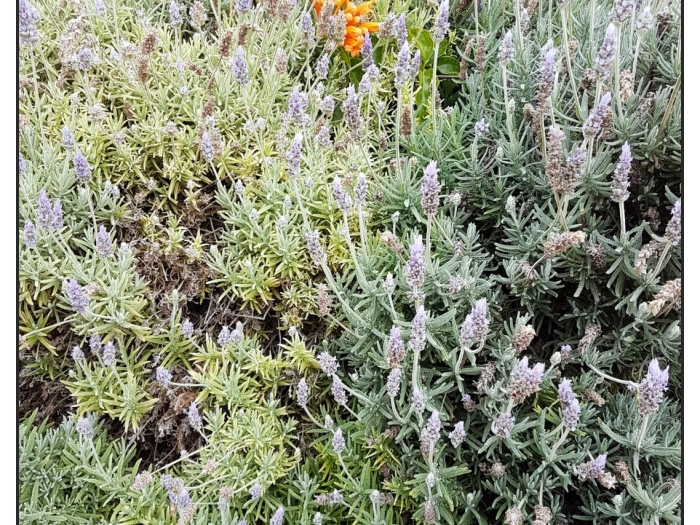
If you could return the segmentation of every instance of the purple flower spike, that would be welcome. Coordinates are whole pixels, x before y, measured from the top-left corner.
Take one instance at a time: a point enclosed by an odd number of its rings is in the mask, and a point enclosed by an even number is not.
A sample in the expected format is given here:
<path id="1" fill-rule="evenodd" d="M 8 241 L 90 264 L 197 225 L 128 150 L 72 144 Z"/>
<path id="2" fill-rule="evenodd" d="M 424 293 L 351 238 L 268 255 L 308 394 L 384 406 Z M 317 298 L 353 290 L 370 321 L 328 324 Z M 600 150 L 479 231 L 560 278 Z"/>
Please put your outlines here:
<path id="1" fill-rule="evenodd" d="M 571 385 L 571 380 L 567 379 L 563 379 L 558 388 L 559 398 L 562 405 L 562 420 L 566 428 L 570 430 L 574 430 L 577 428 L 581 411 L 579 403 L 574 394 Z"/>
<path id="2" fill-rule="evenodd" d="M 58 199 L 56 199 L 53 204 L 51 215 L 52 219 L 51 220 L 51 225 L 53 229 L 60 229 L 63 224 L 63 214 L 61 201 Z"/>
<path id="3" fill-rule="evenodd" d="M 75 153 L 73 159 L 73 164 L 74 168 L 77 178 L 80 183 L 88 183 L 91 178 L 91 167 L 87 160 L 80 149 L 81 148 L 76 148 Z"/>
<path id="4" fill-rule="evenodd" d="M 53 220 L 53 214 L 50 199 L 46 196 L 46 191 L 42 189 L 39 194 L 39 198 L 37 204 L 37 224 L 39 229 L 48 229 L 51 227 Z"/>
<path id="5" fill-rule="evenodd" d="M 196 429 L 200 428 L 202 425 L 202 419 L 200 415 L 195 402 L 192 402 L 188 410 L 188 421 L 191 426 Z"/>
<path id="6" fill-rule="evenodd" d="M 155 376 L 158 383 L 162 388 L 167 388 L 169 384 L 172 379 L 172 375 L 167 369 L 162 366 L 158 366 L 156 370 Z"/>
<path id="7" fill-rule="evenodd" d="M 329 67 L 330 59 L 328 53 L 324 53 L 319 59 L 316 66 L 316 72 L 320 80 L 326 79 L 328 75 L 329 71 Z"/>
<path id="8" fill-rule="evenodd" d="M 73 309 L 77 313 L 84 314 L 89 304 L 89 298 L 74 278 L 70 278 L 65 281 L 63 286 Z"/>
<path id="9" fill-rule="evenodd" d="M 669 366 L 661 370 L 659 364 L 658 359 L 653 359 L 649 365 L 647 374 L 640 384 L 638 396 L 639 398 L 639 413 L 643 416 L 647 416 L 658 411 L 660 405 L 663 401 L 664 393 L 667 389 L 669 378 Z"/>
<path id="10" fill-rule="evenodd" d="M 437 213 L 439 202 L 439 193 L 441 185 L 437 177 L 438 171 L 436 161 L 432 160 L 424 170 L 424 177 L 422 187 L 422 198 L 421 203 L 426 216 L 430 217 L 434 217 Z"/>
<path id="11" fill-rule="evenodd" d="M 247 85 L 249 81 L 249 74 L 244 51 L 242 47 L 238 46 L 235 54 L 232 60 L 231 65 L 233 78 L 240 84 L 243 86 Z"/>
<path id="12" fill-rule="evenodd" d="M 102 258 L 106 258 L 112 254 L 112 246 L 109 233 L 107 231 L 104 225 L 101 225 L 96 236 L 96 251 Z"/>
<path id="13" fill-rule="evenodd" d="M 426 324 L 428 315 L 423 306 L 424 305 L 419 305 L 412 323 L 411 334 L 409 341 L 409 347 L 413 353 L 420 353 L 425 349 L 426 341 Z"/>
<path id="14" fill-rule="evenodd" d="M 287 163 L 287 169 L 290 175 L 294 177 L 299 176 L 301 172 L 301 163 L 302 143 L 303 135 L 300 133 L 296 133 L 286 157 Z"/>
<path id="15" fill-rule="evenodd" d="M 409 70 L 410 52 L 408 43 L 404 40 L 399 52 L 396 66 L 395 67 L 395 86 L 398 90 L 405 84 L 409 76 Z"/>
<path id="16" fill-rule="evenodd" d="M 362 66 L 365 71 L 367 70 L 369 66 L 373 64 L 373 48 L 371 38 L 367 34 L 363 41 L 361 52 L 361 56 L 363 60 L 363 64 Z"/>
<path id="17" fill-rule="evenodd" d="M 104 366 L 110 367 L 115 364 L 116 356 L 116 350 L 113 342 L 109 341 L 105 346 L 103 352 L 102 359 Z"/>
<path id="18" fill-rule="evenodd" d="M 628 143 L 626 141 L 622 147 L 622 152 L 614 172 L 612 184 L 612 193 L 611 200 L 618 203 L 626 201 L 629 197 L 629 193 L 628 189 L 630 184 L 629 180 L 629 176 L 631 168 L 632 157 L 630 148 Z"/>
<path id="19" fill-rule="evenodd" d="M 91 421 L 86 417 L 80 417 L 76 424 L 76 429 L 80 435 L 86 439 L 92 439 L 94 435 L 94 430 Z"/>
<path id="20" fill-rule="evenodd" d="M 515 418 L 509 413 L 505 414 L 501 414 L 496 420 L 493 425 L 493 432 L 498 436 L 502 438 L 509 438 L 513 429 L 515 425 Z"/>
<path id="21" fill-rule="evenodd" d="M 477 339 L 481 342 L 485 341 L 488 331 L 490 323 L 487 316 L 488 313 L 487 298 L 480 298 L 476 303 L 471 313 L 473 328 L 473 337 Z"/>
<path id="22" fill-rule="evenodd" d="M 338 207 L 342 212 L 347 213 L 351 208 L 353 203 L 352 199 L 342 186 L 342 184 L 339 177 L 336 176 L 333 181 L 333 193 L 335 197 Z"/>
<path id="23" fill-rule="evenodd" d="M 171 26 L 176 27 L 182 25 L 183 21 L 182 17 L 181 12 L 182 7 L 178 3 L 173 0 L 171 0 L 169 8 L 170 24 Z"/>
<path id="24" fill-rule="evenodd" d="M 528 357 L 523 357 L 516 365 L 511 374 L 511 380 L 507 390 L 510 397 L 517 403 L 521 403 L 530 395 L 538 391 L 543 378 L 544 370 L 544 363 L 537 363 L 531 370 L 528 365 Z"/>
<path id="25" fill-rule="evenodd" d="M 606 77 L 610 74 L 611 66 L 614 61 L 617 43 L 617 40 L 615 24 L 610 23 L 607 28 L 603 42 L 595 60 L 595 68 L 600 78 Z"/>
<path id="26" fill-rule="evenodd" d="M 34 224 L 31 221 L 27 220 L 24 226 L 24 239 L 25 245 L 29 248 L 36 248 L 37 234 Z"/>
<path id="27" fill-rule="evenodd" d="M 444 39 L 450 26 L 449 21 L 449 0 L 442 0 L 439 6 L 437 19 L 433 28 L 433 34 L 436 45 Z"/>
<path id="28" fill-rule="evenodd" d="M 406 355 L 404 346 L 401 335 L 401 331 L 398 327 L 393 326 L 390 331 L 386 352 L 387 356 L 387 363 L 390 368 L 398 368 Z"/>
<path id="29" fill-rule="evenodd" d="M 419 300 L 423 298 L 422 288 L 424 283 L 425 265 L 423 254 L 424 248 L 422 239 L 419 235 L 414 244 L 410 246 L 410 253 L 405 272 L 405 277 L 410 289 L 409 294 L 409 298 L 415 300 Z"/>
<path id="30" fill-rule="evenodd" d="M 600 133 L 602 125 L 610 103 L 611 101 L 611 92 L 606 92 L 601 98 L 599 103 L 590 113 L 583 127 L 584 136 L 591 138 L 595 138 Z"/>
<path id="31" fill-rule="evenodd" d="M 32 45 L 39 41 L 39 33 L 37 27 L 37 23 L 42 19 L 37 9 L 26 0 L 20 0 L 18 12 L 19 24 L 19 32 L 20 42 Z"/>
<path id="32" fill-rule="evenodd" d="M 64 126 L 62 129 L 62 138 L 61 142 L 63 146 L 66 150 L 72 150 L 75 146 L 75 141 L 73 136 L 69 128 Z"/>
<path id="33" fill-rule="evenodd" d="M 504 36 L 499 47 L 498 52 L 498 60 L 503 64 L 507 63 L 514 58 L 515 54 L 515 50 L 514 48 L 512 30 L 508 30 Z"/>

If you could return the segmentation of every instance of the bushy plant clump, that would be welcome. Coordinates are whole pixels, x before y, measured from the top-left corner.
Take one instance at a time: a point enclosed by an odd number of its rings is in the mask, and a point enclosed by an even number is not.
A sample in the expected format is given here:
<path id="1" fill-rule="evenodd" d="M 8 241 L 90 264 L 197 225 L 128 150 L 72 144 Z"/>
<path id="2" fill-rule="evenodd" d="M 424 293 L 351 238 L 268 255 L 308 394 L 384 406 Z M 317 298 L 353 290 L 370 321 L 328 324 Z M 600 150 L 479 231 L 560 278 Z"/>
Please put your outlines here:
<path id="1" fill-rule="evenodd" d="M 680 495 L 680 359 L 681 249 L 679 2 L 607 1 L 410 3 L 279 0 L 198 2 L 30 2 L 20 3 L 20 357 L 24 373 L 64 383 L 78 412 L 54 430 L 30 418 L 21 425 L 21 511 L 27 523 L 43 523 L 68 516 L 78 523 L 459 523 L 678 523 Z"/>

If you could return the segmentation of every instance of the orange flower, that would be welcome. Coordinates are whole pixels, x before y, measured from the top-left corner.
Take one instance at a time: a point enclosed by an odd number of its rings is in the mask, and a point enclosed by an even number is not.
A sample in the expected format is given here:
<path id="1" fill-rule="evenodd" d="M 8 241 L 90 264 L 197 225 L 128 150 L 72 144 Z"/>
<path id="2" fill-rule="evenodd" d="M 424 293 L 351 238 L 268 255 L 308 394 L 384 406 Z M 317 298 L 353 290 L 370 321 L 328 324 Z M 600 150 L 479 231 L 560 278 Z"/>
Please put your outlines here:
<path id="1" fill-rule="evenodd" d="M 335 14 L 342 10 L 345 18 L 346 24 L 344 40 L 338 44 L 355 58 L 360 52 L 364 39 L 368 33 L 379 31 L 379 23 L 369 21 L 373 14 L 372 9 L 372 5 L 377 0 L 370 0 L 357 5 L 347 0 L 333 0 L 336 8 Z M 314 8 L 318 16 L 325 0 L 312 0 L 314 3 Z"/>

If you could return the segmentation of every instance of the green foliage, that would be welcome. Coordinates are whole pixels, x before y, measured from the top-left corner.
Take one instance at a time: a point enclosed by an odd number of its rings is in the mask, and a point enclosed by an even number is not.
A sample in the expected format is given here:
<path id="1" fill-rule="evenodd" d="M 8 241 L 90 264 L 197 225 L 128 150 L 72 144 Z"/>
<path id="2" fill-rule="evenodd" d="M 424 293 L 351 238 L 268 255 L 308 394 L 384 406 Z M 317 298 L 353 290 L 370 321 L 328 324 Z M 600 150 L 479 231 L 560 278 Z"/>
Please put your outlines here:
<path id="1" fill-rule="evenodd" d="M 76 433 L 74 420 L 65 419 L 57 428 L 50 428 L 46 423 L 38 424 L 35 413 L 19 424 L 19 506 L 20 522 L 30 524 L 63 523 L 87 524 L 102 523 L 111 517 L 118 502 L 128 494 L 128 489 L 138 468 L 132 465 L 136 449 L 122 440 L 111 440 L 101 425 L 95 426 L 95 437 L 89 442 Z"/>

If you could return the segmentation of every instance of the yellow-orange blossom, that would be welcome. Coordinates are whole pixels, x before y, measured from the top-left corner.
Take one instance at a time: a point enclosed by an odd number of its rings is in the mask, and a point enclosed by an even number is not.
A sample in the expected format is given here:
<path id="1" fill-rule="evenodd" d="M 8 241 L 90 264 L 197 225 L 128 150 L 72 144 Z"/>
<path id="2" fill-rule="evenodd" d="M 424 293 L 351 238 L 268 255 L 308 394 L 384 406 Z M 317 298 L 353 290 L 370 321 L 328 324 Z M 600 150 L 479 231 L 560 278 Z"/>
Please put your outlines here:
<path id="1" fill-rule="evenodd" d="M 360 53 L 365 36 L 371 32 L 377 32 L 379 29 L 379 22 L 371 22 L 368 20 L 372 13 L 372 5 L 377 0 L 372 0 L 356 5 L 346 0 L 333 0 L 336 7 L 335 14 L 342 10 L 346 21 L 345 36 L 343 42 L 338 42 L 344 49 L 354 57 Z M 324 2 L 324 0 L 313 0 L 315 12 L 319 15 Z"/>

